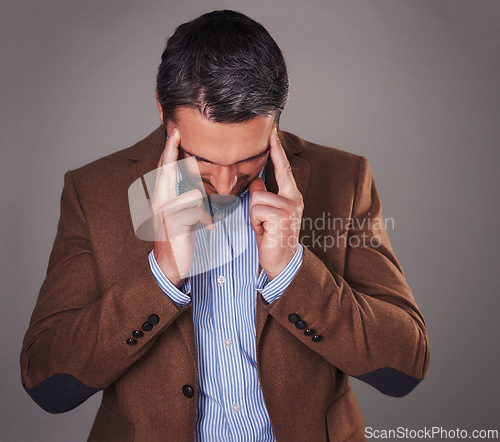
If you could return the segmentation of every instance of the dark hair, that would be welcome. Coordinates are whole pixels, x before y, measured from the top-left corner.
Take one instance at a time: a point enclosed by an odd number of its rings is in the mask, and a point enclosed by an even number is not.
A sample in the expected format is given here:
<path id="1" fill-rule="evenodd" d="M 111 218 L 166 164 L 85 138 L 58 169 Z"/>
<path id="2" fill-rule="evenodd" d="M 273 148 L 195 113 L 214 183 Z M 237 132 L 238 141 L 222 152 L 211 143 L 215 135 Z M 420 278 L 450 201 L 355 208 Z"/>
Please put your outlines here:
<path id="1" fill-rule="evenodd" d="M 270 115 L 276 111 L 278 119 L 288 97 L 289 87 L 286 65 L 280 48 L 262 25 L 240 13 L 229 10 L 223 10 L 207 13 L 189 22 L 180 25 L 168 40 L 158 69 L 156 86 L 159 101 L 163 111 L 164 122 L 174 120 L 176 107 L 185 106 L 194 106 L 206 117 L 216 122 L 233 123 L 246 121 L 258 115 Z"/>

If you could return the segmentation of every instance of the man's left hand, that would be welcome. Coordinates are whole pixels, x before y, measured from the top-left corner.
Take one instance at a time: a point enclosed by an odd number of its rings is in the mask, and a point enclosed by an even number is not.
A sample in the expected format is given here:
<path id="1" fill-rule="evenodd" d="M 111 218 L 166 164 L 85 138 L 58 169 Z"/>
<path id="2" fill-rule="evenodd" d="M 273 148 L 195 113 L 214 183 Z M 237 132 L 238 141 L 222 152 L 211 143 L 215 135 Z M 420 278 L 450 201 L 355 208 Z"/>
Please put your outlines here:
<path id="1" fill-rule="evenodd" d="M 304 204 L 302 196 L 296 185 L 290 165 L 275 128 L 270 136 L 270 155 L 274 166 L 276 181 L 279 189 L 277 194 L 268 192 L 262 179 L 258 177 L 251 182 L 249 188 L 251 196 L 249 210 L 251 222 L 256 235 L 260 264 L 271 281 L 282 272 L 291 260 L 297 249 Z"/>

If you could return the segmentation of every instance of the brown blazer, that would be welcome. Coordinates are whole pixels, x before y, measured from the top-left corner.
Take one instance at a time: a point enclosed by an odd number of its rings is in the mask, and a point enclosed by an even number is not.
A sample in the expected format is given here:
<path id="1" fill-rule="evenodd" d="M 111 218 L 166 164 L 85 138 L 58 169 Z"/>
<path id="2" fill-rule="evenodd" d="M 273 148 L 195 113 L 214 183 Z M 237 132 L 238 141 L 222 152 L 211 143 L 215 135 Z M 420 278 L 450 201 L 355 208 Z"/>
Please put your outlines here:
<path id="1" fill-rule="evenodd" d="M 24 340 L 21 358 L 22 383 L 28 393 L 44 409 L 55 414 L 72 409 L 101 389 L 104 397 L 88 440 L 95 441 L 193 441 L 194 435 L 197 397 L 197 367 L 191 306 L 177 307 L 159 288 L 149 268 L 147 256 L 154 243 L 140 240 L 134 234 L 128 202 L 128 188 L 134 181 L 155 168 L 164 146 L 163 125 L 133 146 L 66 173 L 61 200 L 61 215 L 45 279 Z M 366 157 L 306 142 L 291 133 L 278 132 L 305 203 L 301 241 L 305 246 L 302 266 L 280 298 L 269 305 L 257 291 L 256 341 L 259 381 L 277 441 L 304 440 L 325 441 L 364 440 L 363 418 L 349 384 L 349 374 L 366 382 L 388 395 L 402 396 L 410 392 L 426 374 L 429 361 L 428 339 L 425 323 L 394 254 L 382 218 L 381 201 Z M 140 326 L 155 314 L 160 321 L 132 346 L 125 342 Z M 288 319 L 293 312 L 323 339 L 316 343 Z M 273 166 L 270 161 L 265 180 L 269 191 L 277 192 Z M 340 218 L 345 221 L 329 227 L 326 221 Z M 323 218 L 325 227 L 313 221 Z"/>

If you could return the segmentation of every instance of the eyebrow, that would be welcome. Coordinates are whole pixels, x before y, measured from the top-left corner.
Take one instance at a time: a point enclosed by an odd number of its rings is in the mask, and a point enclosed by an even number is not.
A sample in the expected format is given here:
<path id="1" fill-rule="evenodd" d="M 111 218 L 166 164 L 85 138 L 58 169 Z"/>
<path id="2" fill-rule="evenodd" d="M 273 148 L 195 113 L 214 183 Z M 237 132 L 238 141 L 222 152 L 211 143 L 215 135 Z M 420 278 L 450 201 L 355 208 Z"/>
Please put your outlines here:
<path id="1" fill-rule="evenodd" d="M 228 165 L 229 166 L 245 162 L 248 162 L 258 158 L 264 155 L 270 151 L 270 143 L 267 148 L 262 152 L 258 154 L 248 158 L 244 159 L 232 164 Z M 187 151 L 183 146 L 179 144 L 179 148 L 189 155 L 195 158 L 196 160 L 205 162 L 211 164 L 218 165 L 218 164 L 197 155 L 195 155 Z"/>

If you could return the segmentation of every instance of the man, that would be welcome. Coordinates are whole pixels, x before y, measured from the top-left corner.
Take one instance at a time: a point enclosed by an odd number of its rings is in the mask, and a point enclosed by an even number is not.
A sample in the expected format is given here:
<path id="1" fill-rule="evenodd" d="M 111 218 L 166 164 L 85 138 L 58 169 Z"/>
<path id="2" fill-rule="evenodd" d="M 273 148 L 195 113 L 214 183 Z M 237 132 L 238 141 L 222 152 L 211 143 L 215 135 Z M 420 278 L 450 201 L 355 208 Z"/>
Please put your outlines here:
<path id="1" fill-rule="evenodd" d="M 101 389 L 104 397 L 88 440 L 99 441 L 270 440 L 364 440 L 362 416 L 350 387 L 348 374 L 368 383 L 387 395 L 404 396 L 425 377 L 429 359 L 426 326 L 392 249 L 383 222 L 379 195 L 368 162 L 365 157 L 309 143 L 290 133 L 276 130 L 288 93 L 288 77 L 280 49 L 262 26 L 240 13 L 215 10 L 179 27 L 168 41 L 158 72 L 156 90 L 161 126 L 134 146 L 67 173 L 61 200 L 61 216 L 45 279 L 24 342 L 21 358 L 22 380 L 27 393 L 42 407 L 53 414 L 70 410 Z M 141 239 L 141 227 L 134 222 L 134 187 L 139 182 L 150 205 L 152 238 Z M 144 178 L 157 167 L 153 189 Z"/>

